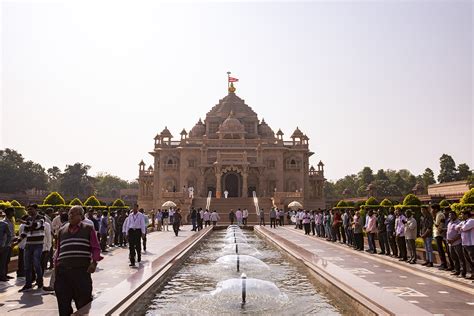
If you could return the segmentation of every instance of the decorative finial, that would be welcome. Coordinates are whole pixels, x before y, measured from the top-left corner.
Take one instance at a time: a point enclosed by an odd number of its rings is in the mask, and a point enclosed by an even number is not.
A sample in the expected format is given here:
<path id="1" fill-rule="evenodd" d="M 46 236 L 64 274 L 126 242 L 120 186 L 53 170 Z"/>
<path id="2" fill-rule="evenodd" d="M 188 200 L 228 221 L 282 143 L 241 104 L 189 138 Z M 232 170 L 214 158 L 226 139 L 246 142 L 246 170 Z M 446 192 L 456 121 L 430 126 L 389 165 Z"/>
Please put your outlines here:
<path id="1" fill-rule="evenodd" d="M 231 82 L 229 87 L 228 90 L 230 93 L 235 93 L 236 89 L 233 84 L 233 82 Z"/>
<path id="2" fill-rule="evenodd" d="M 228 89 L 229 93 L 233 93 L 237 90 L 236 89 L 233 84 L 234 82 L 238 82 L 240 80 L 234 77 L 230 77 L 231 72 L 229 71 L 227 72 L 228 78 Z"/>

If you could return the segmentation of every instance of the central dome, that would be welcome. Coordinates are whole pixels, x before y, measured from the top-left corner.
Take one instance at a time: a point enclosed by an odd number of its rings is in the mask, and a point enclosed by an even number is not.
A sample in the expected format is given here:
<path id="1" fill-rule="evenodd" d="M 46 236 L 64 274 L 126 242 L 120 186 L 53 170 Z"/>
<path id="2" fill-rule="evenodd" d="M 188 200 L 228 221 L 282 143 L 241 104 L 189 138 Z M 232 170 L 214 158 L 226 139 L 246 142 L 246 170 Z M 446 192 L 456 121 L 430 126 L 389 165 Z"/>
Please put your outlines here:
<path id="1" fill-rule="evenodd" d="M 226 134 L 230 133 L 235 134 L 245 133 L 245 128 L 243 124 L 237 119 L 234 116 L 234 115 L 233 111 L 231 111 L 227 119 L 220 125 L 219 129 L 219 133 L 222 134 Z"/>

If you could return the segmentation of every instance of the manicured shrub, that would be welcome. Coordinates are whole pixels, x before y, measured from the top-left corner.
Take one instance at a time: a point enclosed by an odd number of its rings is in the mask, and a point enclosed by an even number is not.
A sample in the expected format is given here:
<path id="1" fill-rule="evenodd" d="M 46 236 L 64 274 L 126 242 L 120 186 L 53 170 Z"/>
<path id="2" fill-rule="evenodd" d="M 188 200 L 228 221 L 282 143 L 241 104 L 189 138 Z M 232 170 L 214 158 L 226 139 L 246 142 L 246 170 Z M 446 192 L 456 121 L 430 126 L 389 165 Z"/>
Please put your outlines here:
<path id="1" fill-rule="evenodd" d="M 419 198 L 414 194 L 408 194 L 404 199 L 402 204 L 404 205 L 415 206 L 413 205 L 421 206 L 422 203 L 421 202 Z"/>
<path id="2" fill-rule="evenodd" d="M 84 203 L 84 206 L 89 206 L 96 207 L 101 206 L 101 205 L 98 199 L 94 196 L 90 196 Z"/>
<path id="3" fill-rule="evenodd" d="M 44 199 L 43 204 L 44 205 L 48 205 L 52 206 L 59 205 L 65 205 L 65 201 L 63 197 L 57 192 L 52 192 Z"/>
<path id="4" fill-rule="evenodd" d="M 83 203 L 79 200 L 81 199 L 75 198 L 72 200 L 71 200 L 69 204 L 70 206 L 77 205 L 83 206 Z"/>

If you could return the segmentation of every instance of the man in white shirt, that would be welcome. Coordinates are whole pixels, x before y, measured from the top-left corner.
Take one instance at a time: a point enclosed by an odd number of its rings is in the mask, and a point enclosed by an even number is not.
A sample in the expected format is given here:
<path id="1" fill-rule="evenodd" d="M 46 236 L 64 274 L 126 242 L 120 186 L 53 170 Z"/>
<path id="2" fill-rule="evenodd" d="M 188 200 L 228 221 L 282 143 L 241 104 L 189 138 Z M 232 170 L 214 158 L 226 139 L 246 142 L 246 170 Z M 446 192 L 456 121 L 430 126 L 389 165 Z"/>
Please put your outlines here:
<path id="1" fill-rule="evenodd" d="M 141 243 L 142 235 L 146 234 L 146 229 L 145 218 L 143 214 L 138 211 L 138 206 L 136 203 L 130 214 L 125 221 L 123 231 L 127 235 L 129 244 L 129 250 L 130 266 L 135 266 L 135 254 L 137 257 L 137 263 L 141 262 Z"/>
<path id="2" fill-rule="evenodd" d="M 229 192 L 226 190 L 224 192 L 225 199 L 229 198 L 228 197 Z"/>
<path id="3" fill-rule="evenodd" d="M 246 226 L 247 224 L 248 214 L 248 210 L 245 208 L 242 213 L 243 225 Z"/>

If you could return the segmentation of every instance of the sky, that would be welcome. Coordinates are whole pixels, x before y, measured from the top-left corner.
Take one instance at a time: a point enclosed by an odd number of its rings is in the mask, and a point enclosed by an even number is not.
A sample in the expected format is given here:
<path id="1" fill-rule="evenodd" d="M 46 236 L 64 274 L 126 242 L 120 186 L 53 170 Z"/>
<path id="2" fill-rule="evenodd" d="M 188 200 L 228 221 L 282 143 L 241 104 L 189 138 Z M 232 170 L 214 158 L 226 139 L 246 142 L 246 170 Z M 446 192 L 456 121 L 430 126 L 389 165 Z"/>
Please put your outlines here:
<path id="1" fill-rule="evenodd" d="M 276 131 L 281 128 L 287 140 L 297 126 L 309 137 L 310 148 L 314 153 L 309 162 L 315 165 L 321 160 L 325 163 L 325 177 L 334 180 L 359 171 L 366 165 L 374 169 L 407 169 L 419 175 L 428 167 L 439 173 L 439 157 L 444 153 L 450 154 L 458 164 L 464 162 L 473 167 L 473 5 L 471 1 L 388 1 L 227 2 L 167 2 L 51 1 L 47 2 L 3 1 L 1 5 L 1 68 L 0 147 L 17 149 L 26 159 L 36 161 L 47 168 L 81 162 L 91 166 L 90 175 L 104 172 L 130 180 L 137 179 L 140 159 L 151 165 L 154 136 L 166 126 L 177 139 L 182 128 L 188 130 L 227 94 L 227 70 L 239 79 L 236 93 Z"/>

